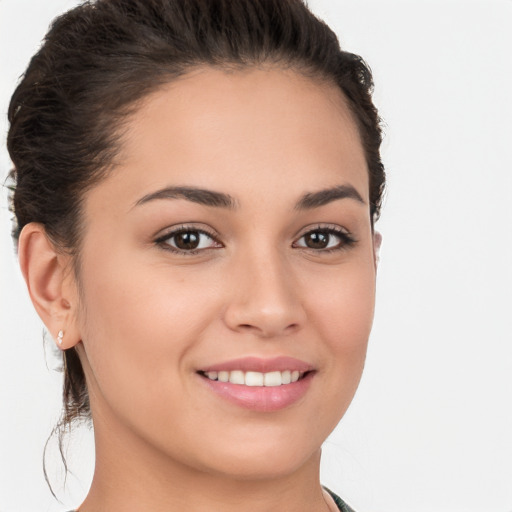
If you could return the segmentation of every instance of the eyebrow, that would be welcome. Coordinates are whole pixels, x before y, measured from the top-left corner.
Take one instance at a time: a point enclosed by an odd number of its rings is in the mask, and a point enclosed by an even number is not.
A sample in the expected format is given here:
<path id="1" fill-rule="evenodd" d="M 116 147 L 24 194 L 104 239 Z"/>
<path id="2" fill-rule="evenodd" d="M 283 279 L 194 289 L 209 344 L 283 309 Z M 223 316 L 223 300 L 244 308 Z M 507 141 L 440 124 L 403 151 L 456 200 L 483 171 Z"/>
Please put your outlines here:
<path id="1" fill-rule="evenodd" d="M 137 201 L 134 206 L 138 206 L 155 200 L 168 199 L 185 199 L 205 206 L 232 209 L 236 209 L 238 204 L 235 198 L 227 194 L 206 189 L 186 186 L 174 186 L 164 188 L 146 195 Z M 317 208 L 325 205 L 337 200 L 346 199 L 353 199 L 363 204 L 366 204 L 357 190 L 351 185 L 346 184 L 314 192 L 310 192 L 303 195 L 298 201 L 295 206 L 295 210 L 307 210 Z"/>
<path id="2" fill-rule="evenodd" d="M 234 209 L 237 205 L 236 200 L 231 196 L 227 194 L 200 188 L 179 186 L 175 187 L 168 187 L 146 195 L 139 199 L 135 204 L 136 207 L 154 200 L 165 199 L 185 199 L 203 205 L 211 207 L 216 207 Z"/>
<path id="3" fill-rule="evenodd" d="M 307 210 L 320 207 L 337 200 L 346 199 L 353 199 L 363 204 L 367 204 L 365 202 L 357 190 L 352 185 L 348 185 L 341 185 L 331 188 L 324 189 L 316 192 L 306 193 L 296 204 L 295 209 L 300 210 Z"/>

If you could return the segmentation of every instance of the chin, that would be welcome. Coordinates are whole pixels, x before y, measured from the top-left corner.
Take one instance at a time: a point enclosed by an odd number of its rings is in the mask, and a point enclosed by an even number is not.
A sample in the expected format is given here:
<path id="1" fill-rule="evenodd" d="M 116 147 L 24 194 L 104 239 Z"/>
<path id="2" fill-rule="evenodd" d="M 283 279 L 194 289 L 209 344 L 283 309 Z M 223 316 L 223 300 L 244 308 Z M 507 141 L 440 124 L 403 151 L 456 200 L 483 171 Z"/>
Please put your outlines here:
<path id="1" fill-rule="evenodd" d="M 286 448 L 282 446 L 272 446 L 265 450 L 254 452 L 253 450 L 240 453 L 227 453 L 218 459 L 219 463 L 213 471 L 234 480 L 245 481 L 258 481 L 282 479 L 294 474 L 302 468 L 308 465 L 308 462 L 314 462 L 319 461 L 321 448 L 305 451 L 301 450 L 299 446 L 295 445 L 291 445 Z"/>

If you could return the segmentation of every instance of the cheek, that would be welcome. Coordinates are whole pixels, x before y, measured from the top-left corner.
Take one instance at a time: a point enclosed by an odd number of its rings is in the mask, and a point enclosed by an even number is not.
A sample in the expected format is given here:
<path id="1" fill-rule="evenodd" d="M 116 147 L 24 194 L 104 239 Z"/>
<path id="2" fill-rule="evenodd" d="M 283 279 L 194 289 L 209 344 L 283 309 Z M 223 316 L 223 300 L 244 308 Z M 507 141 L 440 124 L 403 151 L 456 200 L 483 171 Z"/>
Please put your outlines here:
<path id="1" fill-rule="evenodd" d="M 373 259 L 362 256 L 335 269 L 329 269 L 322 275 L 317 275 L 309 283 L 308 317 L 312 331 L 316 336 L 316 349 L 321 355 L 322 364 L 318 377 L 322 384 L 315 407 L 314 416 L 317 420 L 316 425 L 319 430 L 317 438 L 327 437 L 339 422 L 350 404 L 359 384 L 364 366 L 368 340 L 373 320 L 375 291 L 375 276 Z"/>
<path id="2" fill-rule="evenodd" d="M 157 343 L 163 339 L 168 341 L 178 333 L 186 337 L 189 332 L 200 327 L 201 316 L 197 315 L 198 311 L 205 311 L 204 305 L 209 303 L 215 295 L 215 290 L 208 286 L 201 286 L 201 276 L 196 273 L 177 270 L 168 265 L 160 263 L 147 263 L 142 256 L 129 258 L 111 254 L 102 256 L 97 255 L 84 269 L 85 297 L 86 331 L 94 330 L 98 336 L 118 340 L 124 345 L 130 338 L 136 343 Z"/>
<path id="3" fill-rule="evenodd" d="M 337 273 L 332 273 L 329 279 L 325 279 L 314 287 L 315 292 L 311 296 L 312 309 L 310 318 L 323 341 L 323 348 L 326 352 L 325 372 L 329 377 L 330 395 L 335 402 L 343 404 L 341 410 L 348 406 L 360 380 L 365 360 L 368 340 L 373 320 L 375 295 L 375 276 L 373 260 L 368 259 L 348 265 Z"/>
<path id="4" fill-rule="evenodd" d="M 333 350 L 354 351 L 365 350 L 373 319 L 375 295 L 375 274 L 373 268 L 373 264 L 370 260 L 367 264 L 357 262 L 346 267 L 338 273 L 334 272 L 315 287 L 311 302 L 314 306 L 314 312 L 312 316 L 317 319 L 318 327 L 322 332 L 324 338 Z"/>
<path id="5" fill-rule="evenodd" d="M 150 403 L 164 399 L 169 400 L 164 391 L 179 385 L 178 376 L 186 364 L 188 354 L 200 340 L 202 333 L 212 321 L 216 304 L 215 286 L 200 286 L 200 275 L 193 278 L 160 265 L 144 265 L 139 260 L 131 261 L 113 254 L 103 255 L 96 254 L 83 269 L 83 312 L 80 320 L 87 359 L 96 384 L 101 390 L 101 394 L 112 404 L 123 404 L 125 395 L 133 397 L 141 395 L 150 412 Z"/>

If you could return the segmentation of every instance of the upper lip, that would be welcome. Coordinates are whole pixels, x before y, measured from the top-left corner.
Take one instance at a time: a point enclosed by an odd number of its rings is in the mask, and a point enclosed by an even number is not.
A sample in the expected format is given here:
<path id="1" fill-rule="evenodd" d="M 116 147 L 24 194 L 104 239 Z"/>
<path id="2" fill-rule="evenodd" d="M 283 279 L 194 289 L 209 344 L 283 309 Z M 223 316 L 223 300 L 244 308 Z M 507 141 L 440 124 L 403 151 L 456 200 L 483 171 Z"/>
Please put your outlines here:
<path id="1" fill-rule="evenodd" d="M 313 366 L 296 358 L 285 356 L 271 358 L 247 357 L 235 359 L 207 366 L 200 369 L 201 372 L 228 371 L 240 370 L 246 372 L 251 371 L 265 373 L 276 371 L 296 370 L 300 372 L 305 372 L 313 370 Z"/>

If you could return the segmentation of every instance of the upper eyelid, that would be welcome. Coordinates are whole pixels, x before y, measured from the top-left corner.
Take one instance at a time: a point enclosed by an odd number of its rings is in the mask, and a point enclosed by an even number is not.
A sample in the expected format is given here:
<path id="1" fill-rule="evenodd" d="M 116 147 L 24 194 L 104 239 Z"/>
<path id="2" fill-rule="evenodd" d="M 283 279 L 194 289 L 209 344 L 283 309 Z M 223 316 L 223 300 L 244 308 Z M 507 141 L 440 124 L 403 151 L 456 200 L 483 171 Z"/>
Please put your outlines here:
<path id="1" fill-rule="evenodd" d="M 342 234 L 349 236 L 352 236 L 351 232 L 346 228 L 337 224 L 325 223 L 327 224 L 318 223 L 320 224 L 316 224 L 310 225 L 305 227 L 300 230 L 295 237 L 296 240 L 299 239 L 309 233 L 316 231 L 330 231 Z"/>
<path id="2" fill-rule="evenodd" d="M 171 226 L 163 229 L 158 232 L 154 237 L 155 240 L 162 240 L 178 234 L 182 232 L 195 231 L 200 233 L 205 234 L 220 243 L 220 235 L 213 228 L 207 227 L 203 225 L 187 224 L 181 224 L 179 225 Z"/>

